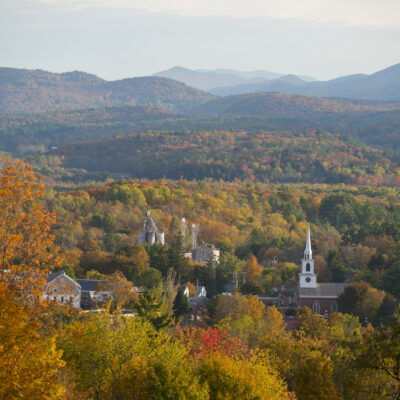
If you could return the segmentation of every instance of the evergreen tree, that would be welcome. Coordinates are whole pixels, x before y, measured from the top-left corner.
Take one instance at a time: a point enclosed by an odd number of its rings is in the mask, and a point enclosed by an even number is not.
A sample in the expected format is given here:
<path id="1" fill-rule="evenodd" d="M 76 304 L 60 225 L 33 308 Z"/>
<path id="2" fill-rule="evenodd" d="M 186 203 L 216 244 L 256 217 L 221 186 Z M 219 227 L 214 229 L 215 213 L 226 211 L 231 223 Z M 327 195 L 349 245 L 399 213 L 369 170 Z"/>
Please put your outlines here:
<path id="1" fill-rule="evenodd" d="M 210 258 L 207 264 L 206 271 L 205 281 L 205 285 L 207 292 L 207 297 L 211 298 L 217 294 L 217 284 L 216 273 L 217 263 L 215 259 L 215 257 L 213 253 L 211 253 Z"/>
<path id="2" fill-rule="evenodd" d="M 332 281 L 335 282 L 344 282 L 345 280 L 345 266 L 344 261 L 342 256 L 339 252 L 335 250 L 330 250 L 327 257 L 328 268 L 331 272 L 332 276 Z"/>
<path id="3" fill-rule="evenodd" d="M 179 289 L 174 301 L 173 307 L 174 315 L 177 318 L 182 316 L 188 313 L 189 311 L 189 305 L 188 300 L 182 289 Z"/>
<path id="4" fill-rule="evenodd" d="M 139 301 L 136 306 L 139 317 L 147 320 L 152 323 L 155 329 L 159 330 L 171 326 L 172 321 L 170 313 L 164 310 L 164 305 L 162 299 L 158 298 L 152 293 L 149 291 L 140 296 Z"/>
<path id="5" fill-rule="evenodd" d="M 181 282 L 186 282 L 184 281 L 190 280 L 190 265 L 188 259 L 184 255 L 184 250 L 182 236 L 178 235 L 175 241 L 171 245 L 168 252 L 169 263 L 170 267 L 174 268 L 174 269 L 178 275 Z"/>

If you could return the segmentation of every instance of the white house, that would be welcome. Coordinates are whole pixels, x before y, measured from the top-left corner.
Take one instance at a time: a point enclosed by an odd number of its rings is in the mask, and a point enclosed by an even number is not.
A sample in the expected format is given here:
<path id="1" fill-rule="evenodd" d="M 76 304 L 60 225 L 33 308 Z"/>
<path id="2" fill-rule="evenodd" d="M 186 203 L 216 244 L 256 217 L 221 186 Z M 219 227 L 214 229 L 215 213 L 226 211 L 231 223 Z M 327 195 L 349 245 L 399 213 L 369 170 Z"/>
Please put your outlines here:
<path id="1" fill-rule="evenodd" d="M 77 308 L 80 308 L 81 300 L 81 286 L 75 281 L 67 275 L 66 275 L 64 271 L 60 271 L 51 274 L 47 279 L 47 283 L 44 290 L 43 299 L 54 300 L 62 304 L 70 304 Z"/>

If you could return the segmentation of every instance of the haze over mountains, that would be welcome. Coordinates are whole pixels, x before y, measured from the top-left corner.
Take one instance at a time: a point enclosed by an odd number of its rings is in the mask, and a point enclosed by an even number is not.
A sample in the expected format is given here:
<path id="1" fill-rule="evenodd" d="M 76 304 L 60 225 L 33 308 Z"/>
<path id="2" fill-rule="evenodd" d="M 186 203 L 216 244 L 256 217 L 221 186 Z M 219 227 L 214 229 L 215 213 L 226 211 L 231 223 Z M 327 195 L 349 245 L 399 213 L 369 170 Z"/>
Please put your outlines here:
<path id="1" fill-rule="evenodd" d="M 370 75 L 355 75 L 324 82 L 320 81 L 307 81 L 294 75 L 282 76 L 266 71 L 239 72 L 232 70 L 203 70 L 193 71 L 182 68 L 173 68 L 158 74 L 168 75 L 170 77 L 156 76 L 130 78 L 114 81 L 106 81 L 94 75 L 77 71 L 59 74 L 38 70 L 30 70 L 10 68 L 0 68 L 0 113 L 36 113 L 52 111 L 130 105 L 149 105 L 174 112 L 196 114 L 196 109 L 220 96 L 258 92 L 277 92 L 318 97 L 331 97 L 388 102 L 400 101 L 400 63 Z M 193 87 L 210 88 L 208 92 Z M 229 98 L 226 103 L 231 104 L 233 99 Z"/>
<path id="2" fill-rule="evenodd" d="M 226 88 L 229 92 L 229 88 L 242 85 L 251 84 L 261 84 L 274 79 L 279 78 L 283 75 L 265 70 L 245 71 L 238 71 L 229 69 L 197 70 L 192 70 L 177 66 L 164 71 L 159 72 L 153 75 L 169 78 L 186 83 L 188 85 L 201 90 L 210 91 L 219 91 L 215 88 Z M 299 76 L 304 81 L 314 81 L 314 78 L 305 76 Z"/>
<path id="3" fill-rule="evenodd" d="M 56 182 L 72 183 L 104 180 L 108 177 L 119 178 L 139 177 L 143 178 L 200 179 L 209 178 L 229 180 L 242 179 L 274 182 L 369 183 L 376 185 L 398 185 L 397 171 L 400 166 L 400 64 L 369 76 L 361 75 L 341 78 L 328 82 L 306 81 L 296 76 L 276 76 L 266 71 L 238 72 L 231 70 L 191 71 L 174 68 L 174 78 L 155 76 L 108 81 L 87 73 L 77 71 L 59 74 L 38 70 L 0 68 L 0 151 L 22 158 L 32 164 L 38 173 L 49 176 Z M 241 87 L 255 87 L 252 93 L 219 96 L 178 81 L 182 72 L 192 85 L 226 85 L 223 90 Z M 317 96 L 284 93 L 295 91 L 313 91 Z M 257 92 L 256 88 L 262 86 L 270 91 Z M 337 97 L 324 99 L 324 92 Z"/>
<path id="4" fill-rule="evenodd" d="M 181 67 L 176 67 L 158 73 L 155 75 L 167 77 L 180 81 L 197 88 L 202 89 L 219 96 L 224 96 L 254 92 L 268 92 L 272 91 L 285 93 L 321 97 L 340 97 L 354 99 L 385 101 L 400 101 L 400 63 L 370 75 L 359 74 L 342 77 L 327 81 L 316 81 L 312 78 L 293 75 L 283 75 L 262 71 L 256 71 L 249 73 L 243 73 L 231 70 L 192 71 Z"/>

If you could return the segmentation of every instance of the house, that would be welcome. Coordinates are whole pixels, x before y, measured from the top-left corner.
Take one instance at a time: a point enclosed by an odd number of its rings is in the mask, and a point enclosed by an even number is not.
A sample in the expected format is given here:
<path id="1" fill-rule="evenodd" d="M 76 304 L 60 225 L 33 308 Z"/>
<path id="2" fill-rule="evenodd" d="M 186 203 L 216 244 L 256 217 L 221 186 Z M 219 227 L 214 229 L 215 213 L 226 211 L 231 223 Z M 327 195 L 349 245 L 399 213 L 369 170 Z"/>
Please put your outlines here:
<path id="1" fill-rule="evenodd" d="M 297 297 L 298 307 L 309 307 L 313 313 L 324 315 L 340 311 L 338 305 L 337 299 L 343 292 L 347 284 L 345 283 L 317 283 L 317 276 L 314 271 L 314 262 L 312 255 L 310 231 L 310 226 L 308 228 L 306 244 L 302 261 L 301 270 L 299 274 L 299 279 Z"/>
<path id="2" fill-rule="evenodd" d="M 109 301 L 112 296 L 110 291 L 104 289 L 105 280 L 83 279 L 78 279 L 77 282 L 81 288 L 81 305 L 80 305 L 82 309 L 90 309 Z"/>
<path id="3" fill-rule="evenodd" d="M 71 278 L 63 271 L 58 271 L 50 274 L 46 281 L 47 281 L 44 291 L 43 298 L 50 300 L 54 300 L 62 304 L 70 304 L 76 308 L 80 308 L 81 302 L 81 288 L 80 284 Z"/>
<path id="4" fill-rule="evenodd" d="M 183 291 L 183 293 L 188 299 L 201 298 L 206 298 L 207 294 L 206 288 L 202 285 L 200 285 L 194 286 L 196 292 L 195 296 L 190 296 L 190 290 L 188 285 L 181 285 L 179 289 Z"/>

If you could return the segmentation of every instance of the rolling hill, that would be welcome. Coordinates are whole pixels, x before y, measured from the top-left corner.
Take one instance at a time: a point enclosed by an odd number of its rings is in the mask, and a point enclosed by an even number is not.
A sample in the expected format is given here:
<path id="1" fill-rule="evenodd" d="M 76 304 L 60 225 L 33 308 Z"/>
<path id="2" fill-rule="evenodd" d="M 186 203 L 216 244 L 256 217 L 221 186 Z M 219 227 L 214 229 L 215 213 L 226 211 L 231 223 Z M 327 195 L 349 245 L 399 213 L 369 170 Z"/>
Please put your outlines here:
<path id="1" fill-rule="evenodd" d="M 116 135 L 127 135 L 140 132 L 165 131 L 188 131 L 195 132 L 220 130 L 256 132 L 264 130 L 278 132 L 303 132 L 313 130 L 323 130 L 355 137 L 371 145 L 383 148 L 400 148 L 400 104 L 379 104 L 362 101 L 358 102 L 336 99 L 326 99 L 277 93 L 254 93 L 250 94 L 218 98 L 201 105 L 187 109 L 185 115 L 149 106 L 117 106 L 64 111 L 54 111 L 38 114 L 0 115 L 0 150 L 23 154 L 46 151 L 54 146 L 58 147 L 66 144 L 84 142 Z"/>
<path id="2" fill-rule="evenodd" d="M 219 131 L 179 132 L 156 132 L 118 136 L 86 143 L 66 145 L 49 153 L 50 159 L 57 157 L 60 161 L 62 167 L 88 171 L 94 173 L 117 177 L 142 178 L 155 179 L 160 178 L 179 179 L 183 177 L 188 180 L 210 178 L 232 181 L 236 179 L 256 181 L 279 182 L 360 183 L 394 185 L 398 184 L 399 157 L 395 155 L 390 160 L 383 151 L 374 149 L 352 139 L 326 133 L 313 131 L 300 133 L 259 131 L 255 133 Z"/>
<path id="3" fill-rule="evenodd" d="M 38 70 L 27 70 L 11 68 L 0 68 L 0 113 L 36 113 L 54 110 L 66 110 L 88 108 L 97 108 L 118 105 L 150 105 L 172 111 L 181 111 L 191 106 L 212 100 L 214 96 L 170 79 L 161 77 L 150 77 L 132 78 L 114 81 L 106 81 L 96 76 L 77 71 L 59 74 Z"/>

